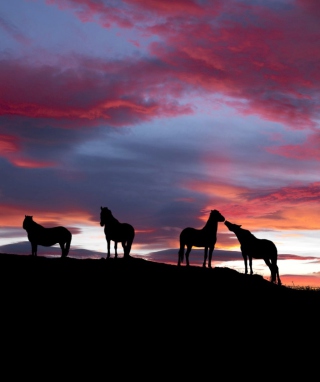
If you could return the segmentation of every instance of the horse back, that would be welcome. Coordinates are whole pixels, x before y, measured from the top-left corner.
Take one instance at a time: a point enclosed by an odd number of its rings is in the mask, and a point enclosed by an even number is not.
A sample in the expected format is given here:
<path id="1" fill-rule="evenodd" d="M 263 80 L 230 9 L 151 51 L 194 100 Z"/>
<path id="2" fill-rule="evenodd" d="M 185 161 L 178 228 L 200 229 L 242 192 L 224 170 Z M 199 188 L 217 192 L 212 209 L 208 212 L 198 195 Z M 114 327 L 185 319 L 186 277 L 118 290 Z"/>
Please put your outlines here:
<path id="1" fill-rule="evenodd" d="M 241 242 L 241 251 L 246 255 L 250 256 L 254 258 L 261 258 L 261 259 L 266 257 L 269 258 L 277 257 L 277 248 L 275 244 L 270 240 L 266 239 L 259 239 L 252 235 L 253 237 L 244 241 Z"/>
<path id="2" fill-rule="evenodd" d="M 71 241 L 72 235 L 70 231 L 67 228 L 61 226 L 49 228 L 39 227 L 35 229 L 28 232 L 28 238 L 30 242 L 33 242 L 39 245 L 46 246 L 51 246 L 55 244 L 63 242 L 63 243 Z"/>
<path id="3" fill-rule="evenodd" d="M 125 240 L 133 241 L 135 235 L 135 231 L 133 226 L 131 224 L 127 223 L 121 223 L 117 222 L 117 224 L 110 225 L 110 227 L 106 225 L 104 230 L 106 238 L 113 241 L 118 242 L 127 241 Z"/>
<path id="4" fill-rule="evenodd" d="M 180 234 L 180 245 L 189 245 L 197 247 L 204 247 L 214 245 L 216 241 L 216 235 L 212 232 L 207 232 L 206 230 L 200 229 L 196 229 L 191 227 L 187 227 L 182 230 Z"/>

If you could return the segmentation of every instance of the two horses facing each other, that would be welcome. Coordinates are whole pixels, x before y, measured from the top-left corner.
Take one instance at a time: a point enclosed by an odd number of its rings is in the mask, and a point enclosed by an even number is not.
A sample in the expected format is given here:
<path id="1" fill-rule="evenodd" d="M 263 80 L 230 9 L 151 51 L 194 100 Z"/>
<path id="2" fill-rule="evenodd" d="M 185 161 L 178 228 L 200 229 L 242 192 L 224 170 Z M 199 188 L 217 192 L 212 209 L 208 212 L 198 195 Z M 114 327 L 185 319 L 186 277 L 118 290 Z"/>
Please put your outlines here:
<path id="1" fill-rule="evenodd" d="M 279 274 L 279 270 L 277 264 L 277 259 L 278 255 L 276 246 L 272 241 L 265 239 L 260 239 L 256 237 L 248 230 L 241 228 L 241 225 L 234 224 L 227 221 L 223 223 L 228 227 L 229 231 L 234 232 L 238 239 L 240 244 L 240 247 L 244 261 L 245 267 L 245 274 L 249 273 L 248 272 L 247 265 L 247 259 L 249 259 L 250 273 L 253 274 L 252 263 L 252 258 L 259 259 L 263 259 L 270 270 L 271 274 L 271 282 L 275 283 L 277 281 L 280 286 L 281 282 Z"/>
<path id="2" fill-rule="evenodd" d="M 22 227 L 27 231 L 28 239 L 31 242 L 32 256 L 37 256 L 37 246 L 39 245 L 49 247 L 59 243 L 62 252 L 61 257 L 65 257 L 68 255 L 72 238 L 71 232 L 66 228 L 61 226 L 49 228 L 46 228 L 39 224 L 34 221 L 32 216 L 25 215 Z"/>

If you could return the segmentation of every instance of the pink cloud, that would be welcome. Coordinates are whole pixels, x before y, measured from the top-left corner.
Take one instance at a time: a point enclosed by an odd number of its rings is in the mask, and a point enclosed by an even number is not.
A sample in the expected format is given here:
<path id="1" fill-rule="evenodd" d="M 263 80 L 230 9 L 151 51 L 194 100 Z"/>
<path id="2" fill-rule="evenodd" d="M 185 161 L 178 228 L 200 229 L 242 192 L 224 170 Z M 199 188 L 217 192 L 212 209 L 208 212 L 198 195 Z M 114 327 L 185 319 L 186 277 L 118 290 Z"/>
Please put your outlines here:
<path id="1" fill-rule="evenodd" d="M 5 135 L 1 134 L 3 135 L 0 135 L 0 151 L 1 155 L 6 157 L 13 153 L 18 152 L 20 147 L 18 138 L 13 136 Z"/>
<path id="2" fill-rule="evenodd" d="M 273 147 L 267 147 L 267 151 L 273 154 L 276 154 L 284 157 L 297 159 L 300 160 L 315 160 L 320 161 L 320 134 L 316 134 L 309 135 L 305 142 L 297 145 L 285 145 Z"/>
<path id="3" fill-rule="evenodd" d="M 29 168 L 44 168 L 53 167 L 57 164 L 55 162 L 47 161 L 42 161 L 44 160 L 38 161 L 29 159 L 19 158 L 14 158 L 10 159 L 9 157 L 9 161 L 13 164 L 18 167 Z"/>
<path id="4" fill-rule="evenodd" d="M 1 134 L 0 137 L 0 157 L 6 158 L 10 163 L 18 167 L 31 168 L 42 168 L 53 167 L 55 164 L 55 162 L 42 160 L 37 161 L 26 157 L 23 153 L 23 146 L 19 137 L 12 135 L 5 135 Z"/>
<path id="5" fill-rule="evenodd" d="M 110 126 L 122 126 L 163 116 L 179 115 L 192 112 L 192 105 L 181 105 L 173 100 L 193 95 L 220 94 L 229 98 L 228 103 L 242 114 L 256 114 L 266 119 L 283 123 L 295 129 L 316 127 L 319 116 L 318 102 L 320 81 L 318 42 L 320 38 L 320 30 L 314 20 L 319 8 L 315 1 L 298 0 L 287 7 L 281 8 L 280 4 L 249 5 L 245 1 L 215 2 L 181 1 L 154 1 L 132 0 L 120 1 L 116 8 L 107 3 L 84 0 L 47 0 L 47 3 L 72 12 L 84 22 L 91 21 L 99 23 L 105 27 L 116 26 L 135 29 L 143 33 L 157 35 L 159 40 L 150 44 L 149 49 L 152 60 L 133 60 L 128 58 L 127 62 L 107 62 L 79 58 L 79 68 L 62 69 L 50 66 L 33 68 L 11 62 L 2 62 L 0 77 L 2 88 L 0 110 L 1 115 L 21 115 L 33 118 L 50 118 L 63 121 L 75 121 L 74 125 L 96 125 L 107 122 Z"/>

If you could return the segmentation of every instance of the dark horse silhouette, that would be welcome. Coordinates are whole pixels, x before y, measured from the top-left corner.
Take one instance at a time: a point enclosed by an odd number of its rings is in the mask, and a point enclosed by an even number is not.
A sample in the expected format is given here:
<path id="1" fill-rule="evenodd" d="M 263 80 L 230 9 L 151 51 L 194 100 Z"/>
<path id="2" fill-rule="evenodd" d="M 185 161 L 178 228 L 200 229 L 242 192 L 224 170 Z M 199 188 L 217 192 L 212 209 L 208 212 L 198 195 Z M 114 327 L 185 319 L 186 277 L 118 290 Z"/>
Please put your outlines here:
<path id="1" fill-rule="evenodd" d="M 259 259 L 263 259 L 270 270 L 271 274 L 271 282 L 278 282 L 278 285 L 282 285 L 281 284 L 277 263 L 277 259 L 278 255 L 276 246 L 272 241 L 265 239 L 261 239 L 257 238 L 248 230 L 241 228 L 241 225 L 234 224 L 229 222 L 230 221 L 225 221 L 224 223 L 230 231 L 234 232 L 238 239 L 240 244 L 240 247 L 244 261 L 245 267 L 245 274 L 249 273 L 248 272 L 247 265 L 247 258 L 249 258 L 250 272 L 251 276 L 253 274 L 252 263 L 252 258 Z"/>
<path id="2" fill-rule="evenodd" d="M 107 243 L 108 251 L 107 258 L 110 258 L 110 240 L 114 241 L 115 257 L 116 258 L 118 257 L 117 250 L 117 243 L 121 242 L 124 252 L 124 257 L 126 258 L 130 257 L 130 253 L 132 244 L 135 236 L 135 231 L 132 225 L 125 223 L 121 223 L 113 216 L 111 211 L 106 207 L 101 207 L 100 218 L 100 225 L 105 227 L 104 231 Z"/>
<path id="3" fill-rule="evenodd" d="M 28 216 L 26 214 L 23 223 L 23 228 L 27 231 L 28 237 L 29 242 L 30 240 L 32 252 L 32 256 L 37 256 L 37 245 L 46 246 L 52 246 L 55 244 L 59 243 L 62 252 L 61 257 L 65 257 L 68 255 L 72 238 L 72 235 L 70 231 L 64 227 L 61 226 L 49 228 L 46 228 L 39 224 L 33 221 L 33 216 Z"/>
<path id="4" fill-rule="evenodd" d="M 178 254 L 178 267 L 183 262 L 184 258 L 184 250 L 186 245 L 187 249 L 185 255 L 186 261 L 186 265 L 189 266 L 189 255 L 193 246 L 200 247 L 204 247 L 204 258 L 203 267 L 206 267 L 206 263 L 209 249 L 208 267 L 211 268 L 211 263 L 212 255 L 217 239 L 217 234 L 218 222 L 222 222 L 226 219 L 216 210 L 211 210 L 209 218 L 205 226 L 201 229 L 197 229 L 190 227 L 184 228 L 180 234 L 180 248 Z"/>

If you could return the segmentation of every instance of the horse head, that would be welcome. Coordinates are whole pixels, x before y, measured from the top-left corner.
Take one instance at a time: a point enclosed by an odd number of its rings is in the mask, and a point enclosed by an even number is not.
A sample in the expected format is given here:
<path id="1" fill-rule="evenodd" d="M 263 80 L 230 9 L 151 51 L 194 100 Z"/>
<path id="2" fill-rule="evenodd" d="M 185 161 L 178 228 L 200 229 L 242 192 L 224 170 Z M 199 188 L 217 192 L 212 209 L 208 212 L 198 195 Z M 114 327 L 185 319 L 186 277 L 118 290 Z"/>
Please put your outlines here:
<path id="1" fill-rule="evenodd" d="M 104 226 L 106 223 L 107 216 L 108 217 L 112 216 L 111 210 L 110 210 L 106 207 L 102 207 L 101 205 L 100 220 L 100 226 Z"/>
<path id="2" fill-rule="evenodd" d="M 23 223 L 23 229 L 27 230 L 30 226 L 31 223 L 32 225 L 33 220 L 33 216 L 31 216 L 25 215 L 25 217 Z"/>
<path id="3" fill-rule="evenodd" d="M 211 210 L 210 215 L 211 218 L 215 217 L 214 218 L 215 220 L 219 222 L 223 222 L 225 221 L 225 217 L 217 210 Z"/>
<path id="4" fill-rule="evenodd" d="M 230 231 L 236 233 L 234 232 L 239 232 L 239 231 L 241 227 L 241 225 L 234 224 L 226 220 L 225 220 L 224 224 L 226 225 L 229 230 Z"/>

